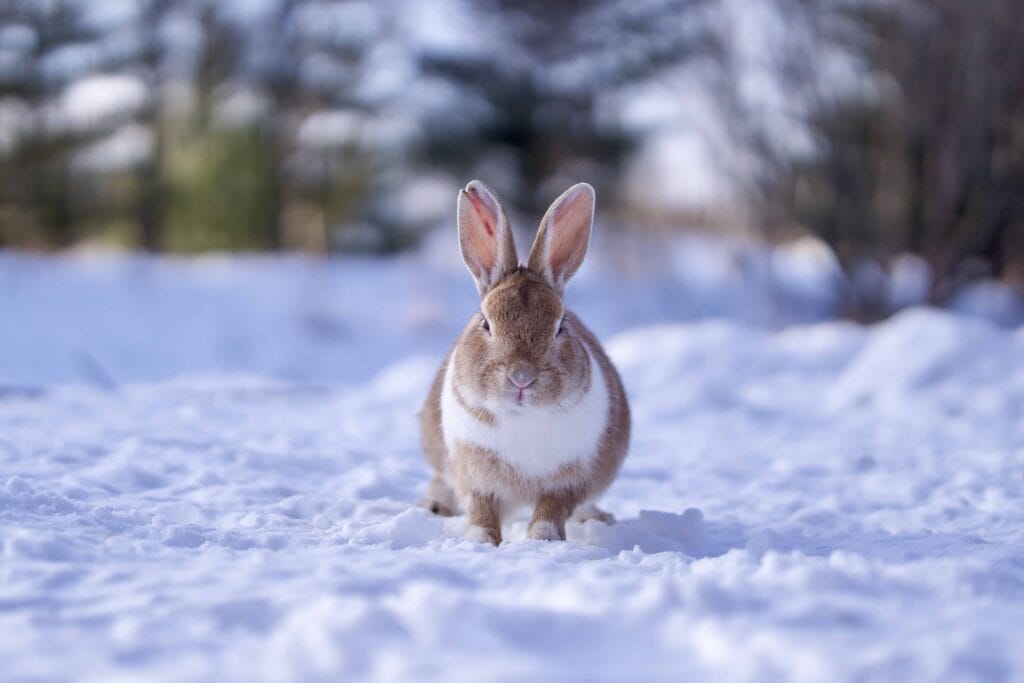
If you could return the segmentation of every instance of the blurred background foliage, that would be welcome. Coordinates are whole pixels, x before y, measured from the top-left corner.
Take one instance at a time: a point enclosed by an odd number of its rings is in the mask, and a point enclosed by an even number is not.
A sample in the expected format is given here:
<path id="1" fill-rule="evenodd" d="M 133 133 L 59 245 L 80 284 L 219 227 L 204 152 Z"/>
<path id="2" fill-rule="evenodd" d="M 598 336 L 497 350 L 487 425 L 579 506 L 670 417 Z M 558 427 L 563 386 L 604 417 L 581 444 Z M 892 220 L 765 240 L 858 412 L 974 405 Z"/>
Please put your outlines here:
<path id="1" fill-rule="evenodd" d="M 563 186 L 584 179 L 598 187 L 602 220 L 625 236 L 702 229 L 773 241 L 813 236 L 828 246 L 847 277 L 846 312 L 865 319 L 884 315 L 894 306 L 886 274 L 911 262 L 925 271 L 928 300 L 940 304 L 977 278 L 999 278 L 1017 287 L 1024 279 L 1024 0 L 475 0 L 103 0 L 0 0 L 0 247 L 46 250 L 97 244 L 152 251 L 275 250 L 396 252 L 413 246 L 430 230 L 451 220 L 455 188 L 478 176 L 503 195 L 515 215 L 535 219 Z"/>

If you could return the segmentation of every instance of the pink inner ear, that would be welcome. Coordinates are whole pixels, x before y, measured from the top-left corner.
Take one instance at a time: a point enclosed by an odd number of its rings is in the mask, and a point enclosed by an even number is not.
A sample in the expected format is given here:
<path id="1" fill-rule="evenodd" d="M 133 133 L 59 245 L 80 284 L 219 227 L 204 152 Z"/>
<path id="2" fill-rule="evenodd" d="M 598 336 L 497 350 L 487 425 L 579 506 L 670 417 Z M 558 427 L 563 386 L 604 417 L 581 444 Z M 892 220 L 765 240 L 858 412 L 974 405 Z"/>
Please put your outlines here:
<path id="1" fill-rule="evenodd" d="M 467 194 L 478 219 L 482 224 L 489 237 L 494 237 L 495 231 L 492 215 L 488 208 L 484 205 L 484 201 L 475 190 L 470 190 Z"/>
<path id="2" fill-rule="evenodd" d="M 587 243 L 587 229 L 589 228 L 591 203 L 590 198 L 583 192 L 578 192 L 558 205 L 552 213 L 550 226 L 549 261 L 552 271 L 557 276 L 563 276 L 567 267 L 578 267 Z"/>
<path id="3" fill-rule="evenodd" d="M 474 269 L 478 277 L 484 277 L 496 266 L 498 243 L 495 237 L 496 233 L 495 219 L 486 202 L 475 190 L 469 190 L 464 193 L 471 208 L 471 214 L 467 216 L 467 233 L 464 237 L 472 259 L 476 261 Z"/>

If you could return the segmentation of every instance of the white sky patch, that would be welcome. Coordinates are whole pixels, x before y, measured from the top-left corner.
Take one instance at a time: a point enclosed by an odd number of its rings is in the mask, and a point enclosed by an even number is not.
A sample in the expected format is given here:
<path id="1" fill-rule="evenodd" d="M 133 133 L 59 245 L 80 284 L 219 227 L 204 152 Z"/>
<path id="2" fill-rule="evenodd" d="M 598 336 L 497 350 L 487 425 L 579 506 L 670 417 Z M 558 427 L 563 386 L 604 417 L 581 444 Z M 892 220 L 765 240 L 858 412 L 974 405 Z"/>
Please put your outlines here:
<path id="1" fill-rule="evenodd" d="M 363 129 L 364 117 L 356 112 L 338 110 L 317 112 L 310 115 L 300 124 L 297 136 L 300 145 L 314 148 L 333 147 L 345 145 L 359 139 Z"/>
<path id="2" fill-rule="evenodd" d="M 411 56 L 395 40 L 374 45 L 366 57 L 356 89 L 356 95 L 368 101 L 378 101 L 401 94 L 416 79 L 417 73 Z"/>
<path id="3" fill-rule="evenodd" d="M 103 0 L 81 3 L 85 10 L 83 18 L 85 25 L 100 30 L 107 30 L 127 26 L 140 19 L 142 0 Z"/>
<path id="4" fill-rule="evenodd" d="M 252 89 L 237 87 L 223 94 L 218 93 L 218 101 L 215 112 L 215 116 L 218 121 L 233 126 L 241 126 L 253 123 L 266 113 L 268 105 L 265 97 Z"/>
<path id="5" fill-rule="evenodd" d="M 403 35 L 412 49 L 419 49 L 442 54 L 475 54 L 486 48 L 489 33 L 480 24 L 474 24 L 465 3 L 458 0 L 427 0 L 420 2 L 405 2 L 399 16 Z"/>
<path id="6" fill-rule="evenodd" d="M 421 174 L 401 184 L 394 198 L 395 209 L 397 213 L 407 220 L 434 221 L 443 220 L 452 209 L 452 197 L 457 195 L 459 188 L 449 176 L 438 174 Z"/>
<path id="7" fill-rule="evenodd" d="M 728 179 L 715 161 L 713 151 L 707 144 L 707 139 L 698 133 L 677 130 L 653 133 L 645 143 L 627 178 L 630 195 L 639 201 L 670 210 L 679 210 L 722 203 L 730 200 L 732 189 Z"/>
<path id="8" fill-rule="evenodd" d="M 92 76 L 79 80 L 67 88 L 56 104 L 48 111 L 47 123 L 50 130 L 86 130 L 104 125 L 112 119 L 129 114 L 137 110 L 146 102 L 147 94 L 145 84 L 137 77 L 120 74 Z"/>

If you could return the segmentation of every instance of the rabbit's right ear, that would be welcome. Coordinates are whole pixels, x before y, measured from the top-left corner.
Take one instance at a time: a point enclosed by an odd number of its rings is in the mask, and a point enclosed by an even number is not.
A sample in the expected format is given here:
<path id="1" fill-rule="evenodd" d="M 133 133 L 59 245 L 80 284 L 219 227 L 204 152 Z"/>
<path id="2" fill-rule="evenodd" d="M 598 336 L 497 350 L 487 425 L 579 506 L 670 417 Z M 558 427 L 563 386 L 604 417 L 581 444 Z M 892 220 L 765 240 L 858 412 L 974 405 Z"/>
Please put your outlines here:
<path id="1" fill-rule="evenodd" d="M 578 183 L 567 190 L 552 203 L 542 220 L 528 260 L 530 270 L 542 276 L 560 295 L 563 291 L 565 284 L 581 265 L 587 252 L 594 217 L 595 195 L 593 187 L 586 183 Z"/>
<path id="2" fill-rule="evenodd" d="M 519 265 L 512 233 L 506 213 L 500 202 L 489 188 L 478 180 L 473 180 L 458 195 L 458 228 L 461 254 L 466 265 L 476 282 L 481 298 L 507 274 L 515 270 Z"/>

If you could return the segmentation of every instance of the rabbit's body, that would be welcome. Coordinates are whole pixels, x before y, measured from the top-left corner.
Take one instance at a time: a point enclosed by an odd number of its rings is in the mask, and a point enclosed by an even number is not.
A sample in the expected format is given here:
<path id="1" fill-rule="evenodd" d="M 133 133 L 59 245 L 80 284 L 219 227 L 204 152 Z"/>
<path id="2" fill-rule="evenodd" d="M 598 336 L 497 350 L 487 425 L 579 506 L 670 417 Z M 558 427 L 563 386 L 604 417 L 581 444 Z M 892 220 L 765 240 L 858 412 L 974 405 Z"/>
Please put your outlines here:
<path id="1" fill-rule="evenodd" d="M 610 415 L 613 406 L 625 406 L 625 396 L 617 374 L 603 350 L 596 342 L 587 346 L 590 379 L 585 390 L 567 398 L 568 409 L 552 406 L 521 410 L 490 409 L 467 398 L 465 389 L 459 389 L 448 358 L 441 367 L 422 415 L 423 440 L 431 463 L 447 485 L 455 487 L 455 476 L 462 480 L 460 488 L 473 488 L 499 496 L 509 505 L 534 503 L 545 489 L 557 486 L 586 490 L 588 500 L 595 498 L 610 484 L 626 452 L 628 429 L 624 433 L 622 407 Z M 457 442 L 476 449 L 457 448 Z M 577 319 L 574 324 L 585 330 Z"/>
<path id="2" fill-rule="evenodd" d="M 423 446 L 436 474 L 422 503 L 441 514 L 454 514 L 459 504 L 468 511 L 470 537 L 500 543 L 501 514 L 524 504 L 536 506 L 528 535 L 544 539 L 564 538 L 564 524 L 569 515 L 603 516 L 591 503 L 611 483 L 625 455 L 629 436 L 629 410 L 620 378 L 598 341 L 577 317 L 562 307 L 561 287 L 583 259 L 589 234 L 594 195 L 588 186 L 575 186 L 554 204 L 544 221 L 528 267 L 519 266 L 504 211 L 485 187 L 475 181 L 460 196 L 460 235 L 464 257 L 482 293 L 481 310 L 468 324 L 436 376 L 422 414 Z M 551 246 L 552 236 L 562 238 L 567 230 L 573 240 Z M 568 257 L 559 260 L 560 248 L 569 250 Z M 584 215 L 579 206 L 591 209 Z"/>

